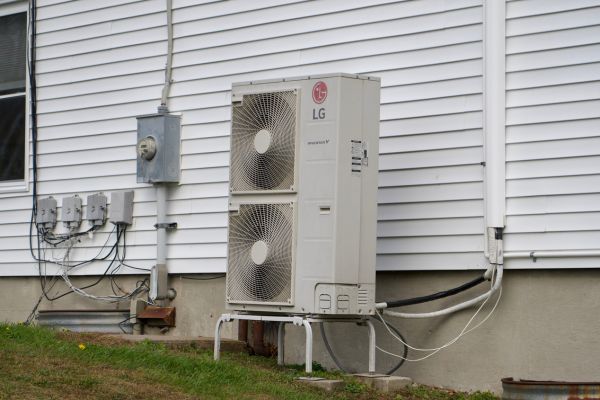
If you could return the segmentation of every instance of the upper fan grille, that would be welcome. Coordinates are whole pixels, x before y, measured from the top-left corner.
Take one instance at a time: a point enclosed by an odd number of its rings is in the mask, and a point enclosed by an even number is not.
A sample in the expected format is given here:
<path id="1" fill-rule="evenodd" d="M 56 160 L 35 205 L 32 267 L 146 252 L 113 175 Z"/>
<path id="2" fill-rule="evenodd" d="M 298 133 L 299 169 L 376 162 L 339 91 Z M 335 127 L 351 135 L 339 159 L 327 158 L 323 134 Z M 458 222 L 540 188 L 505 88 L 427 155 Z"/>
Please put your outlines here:
<path id="1" fill-rule="evenodd" d="M 242 103 L 233 107 L 232 122 L 230 183 L 232 192 L 240 191 L 293 190 L 294 184 L 295 151 L 296 129 L 296 90 L 253 94 L 244 95 Z"/>
<path id="2" fill-rule="evenodd" d="M 228 244 L 227 298 L 229 302 L 238 303 L 267 303 L 292 304 L 292 265 L 293 209 L 290 203 L 285 204 L 267 204 L 241 205 L 237 215 L 230 215 Z"/>

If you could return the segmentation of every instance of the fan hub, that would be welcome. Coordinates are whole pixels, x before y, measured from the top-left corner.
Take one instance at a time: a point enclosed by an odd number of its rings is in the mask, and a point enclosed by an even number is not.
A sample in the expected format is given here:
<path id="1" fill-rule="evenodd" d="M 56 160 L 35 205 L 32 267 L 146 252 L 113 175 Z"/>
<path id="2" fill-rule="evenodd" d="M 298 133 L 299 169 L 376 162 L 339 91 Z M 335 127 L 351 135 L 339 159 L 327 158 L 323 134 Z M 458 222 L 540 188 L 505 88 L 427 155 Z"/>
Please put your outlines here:
<path id="1" fill-rule="evenodd" d="M 268 246 L 265 241 L 259 240 L 252 245 L 251 252 L 251 258 L 255 265 L 262 265 L 266 261 L 268 254 Z"/>
<path id="2" fill-rule="evenodd" d="M 267 129 L 262 129 L 258 132 L 257 132 L 254 138 L 254 148 L 259 154 L 263 154 L 267 152 L 271 145 L 271 134 Z"/>

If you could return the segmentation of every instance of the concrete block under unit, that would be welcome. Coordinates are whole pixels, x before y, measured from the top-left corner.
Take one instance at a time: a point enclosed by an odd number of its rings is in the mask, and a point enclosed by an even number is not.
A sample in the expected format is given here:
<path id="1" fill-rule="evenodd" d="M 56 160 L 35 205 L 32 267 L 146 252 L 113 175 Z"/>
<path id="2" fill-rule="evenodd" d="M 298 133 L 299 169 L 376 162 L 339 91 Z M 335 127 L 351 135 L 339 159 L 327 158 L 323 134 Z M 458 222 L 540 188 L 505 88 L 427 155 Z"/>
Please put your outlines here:
<path id="1" fill-rule="evenodd" d="M 77 195 L 73 195 L 75 196 L 67 197 L 62 199 L 62 218 L 63 224 L 69 228 L 76 228 L 80 226 L 82 217 L 82 199 Z"/>
<path id="2" fill-rule="evenodd" d="M 107 209 L 107 197 L 101 193 L 90 195 L 87 198 L 87 203 L 86 218 L 92 226 L 100 226 L 104 225 L 106 219 Z"/>
<path id="3" fill-rule="evenodd" d="M 320 378 L 308 377 L 306 378 L 297 378 L 298 381 L 317 388 L 330 392 L 340 389 L 344 387 L 344 380 L 335 380 Z"/>
<path id="4" fill-rule="evenodd" d="M 111 199 L 109 217 L 110 222 L 116 225 L 132 225 L 133 199 L 134 191 L 116 191 L 111 193 Z"/>
<path id="5" fill-rule="evenodd" d="M 180 176 L 180 141 L 181 121 L 180 116 L 164 113 L 160 113 L 151 115 L 137 116 L 137 182 L 154 183 L 179 182 Z"/>
<path id="6" fill-rule="evenodd" d="M 36 211 L 36 222 L 37 226 L 47 229 L 52 229 L 55 227 L 57 219 L 57 201 L 51 196 L 37 200 Z"/>
<path id="7" fill-rule="evenodd" d="M 412 384 L 413 382 L 411 378 L 406 377 L 392 376 L 380 374 L 375 374 L 366 373 L 362 374 L 355 374 L 354 377 L 362 383 L 367 385 L 377 390 L 384 392 L 393 392 L 398 391 Z"/>

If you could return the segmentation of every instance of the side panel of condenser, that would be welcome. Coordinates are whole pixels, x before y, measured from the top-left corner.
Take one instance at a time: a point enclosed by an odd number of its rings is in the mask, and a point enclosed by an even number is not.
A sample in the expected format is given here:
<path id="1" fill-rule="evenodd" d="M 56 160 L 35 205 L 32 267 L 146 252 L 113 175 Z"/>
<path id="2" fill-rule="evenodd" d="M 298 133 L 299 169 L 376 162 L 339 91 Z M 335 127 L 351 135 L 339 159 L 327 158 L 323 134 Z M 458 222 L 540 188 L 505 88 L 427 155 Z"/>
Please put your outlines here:
<path id="1" fill-rule="evenodd" d="M 376 243 L 377 239 L 377 202 L 379 159 L 379 136 L 380 114 L 380 81 L 366 80 L 362 82 L 363 87 L 362 108 L 362 138 L 366 143 L 364 147 L 366 158 L 362 171 L 360 231 L 360 264 L 358 281 L 360 286 L 359 291 L 359 307 L 363 301 L 373 305 L 375 300 Z"/>
<path id="2" fill-rule="evenodd" d="M 333 281 L 337 284 L 347 284 L 356 285 L 359 281 L 358 275 L 360 263 L 359 255 L 360 245 L 360 235 L 361 189 L 363 176 L 361 161 L 356 157 L 360 151 L 362 140 L 362 96 L 363 81 L 358 79 L 341 78 L 342 83 L 339 88 L 340 109 L 339 122 L 339 139 L 337 145 L 338 161 L 337 165 L 336 194 L 335 210 L 336 214 L 335 231 L 336 238 L 335 245 L 335 258 L 334 263 L 335 273 Z"/>
<path id="3" fill-rule="evenodd" d="M 299 138 L 299 157 L 298 218 L 296 291 L 298 302 L 305 312 L 316 312 L 315 289 L 319 283 L 334 283 L 334 252 L 335 246 L 334 227 L 337 216 L 334 205 L 336 187 L 335 183 L 337 163 L 337 150 L 339 123 L 339 98 L 338 87 L 340 79 L 336 77 L 313 80 L 304 80 L 302 85 L 301 128 Z M 327 85 L 327 97 L 320 103 L 315 102 L 312 95 L 313 88 L 320 80 Z"/>

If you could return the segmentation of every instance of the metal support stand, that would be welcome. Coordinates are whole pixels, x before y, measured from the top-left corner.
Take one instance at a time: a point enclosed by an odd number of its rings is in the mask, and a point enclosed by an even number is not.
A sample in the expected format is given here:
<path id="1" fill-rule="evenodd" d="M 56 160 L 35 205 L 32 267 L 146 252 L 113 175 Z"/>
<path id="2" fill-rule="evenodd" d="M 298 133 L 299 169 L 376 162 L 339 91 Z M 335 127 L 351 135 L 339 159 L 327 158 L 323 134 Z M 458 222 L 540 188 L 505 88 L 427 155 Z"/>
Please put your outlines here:
<path id="1" fill-rule="evenodd" d="M 278 365 L 284 365 L 285 338 L 285 324 L 291 323 L 297 326 L 304 326 L 306 339 L 305 350 L 305 369 L 306 373 L 312 373 L 312 358 L 313 336 L 311 323 L 338 322 L 353 322 L 368 326 L 369 342 L 369 352 L 368 369 L 369 373 L 375 373 L 375 355 L 376 345 L 375 330 L 373 325 L 369 319 L 364 317 L 342 317 L 338 316 L 329 318 L 325 317 L 277 316 L 260 315 L 238 314 L 222 314 L 218 320 L 215 328 L 214 345 L 214 360 L 218 361 L 220 357 L 221 329 L 224 322 L 230 322 L 234 320 L 249 320 L 260 321 L 279 322 L 278 329 Z"/>

